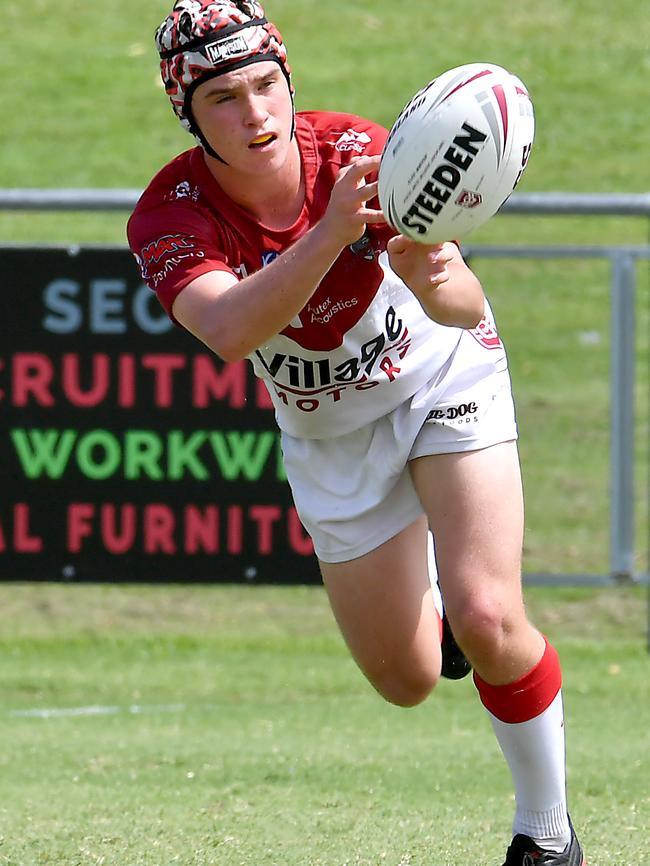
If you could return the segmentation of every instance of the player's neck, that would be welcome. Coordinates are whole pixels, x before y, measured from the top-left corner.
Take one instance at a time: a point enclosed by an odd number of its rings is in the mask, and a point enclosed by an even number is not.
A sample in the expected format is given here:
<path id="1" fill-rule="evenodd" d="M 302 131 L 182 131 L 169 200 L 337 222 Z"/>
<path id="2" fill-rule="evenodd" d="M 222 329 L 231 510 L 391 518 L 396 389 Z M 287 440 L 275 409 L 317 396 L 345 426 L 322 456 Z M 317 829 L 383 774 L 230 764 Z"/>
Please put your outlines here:
<path id="1" fill-rule="evenodd" d="M 293 225 L 301 213 L 305 198 L 305 188 L 300 153 L 295 137 L 285 163 L 280 170 L 271 174 L 252 176 L 237 172 L 223 166 L 213 159 L 206 158 L 209 169 L 225 193 L 234 201 L 250 212 L 256 220 L 266 227 L 275 230 L 283 230 Z"/>

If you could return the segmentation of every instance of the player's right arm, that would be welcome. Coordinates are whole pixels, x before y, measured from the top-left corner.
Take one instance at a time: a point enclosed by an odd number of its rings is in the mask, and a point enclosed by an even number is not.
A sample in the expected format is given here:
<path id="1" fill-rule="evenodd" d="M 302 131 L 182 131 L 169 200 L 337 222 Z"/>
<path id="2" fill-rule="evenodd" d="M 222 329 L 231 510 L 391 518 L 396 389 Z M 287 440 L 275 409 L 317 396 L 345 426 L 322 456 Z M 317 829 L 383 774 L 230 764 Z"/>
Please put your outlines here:
<path id="1" fill-rule="evenodd" d="M 358 240 L 363 234 L 366 224 L 384 222 L 381 211 L 366 207 L 365 203 L 377 195 L 377 183 L 365 183 L 365 177 L 378 169 L 379 156 L 360 158 L 342 169 L 333 189 L 327 209 L 321 220 L 291 247 L 264 268 L 240 280 L 229 271 L 211 271 L 198 276 L 179 293 L 173 304 L 172 311 L 176 320 L 222 358 L 230 362 L 243 359 L 273 336 L 283 330 L 303 308 L 344 247 Z"/>

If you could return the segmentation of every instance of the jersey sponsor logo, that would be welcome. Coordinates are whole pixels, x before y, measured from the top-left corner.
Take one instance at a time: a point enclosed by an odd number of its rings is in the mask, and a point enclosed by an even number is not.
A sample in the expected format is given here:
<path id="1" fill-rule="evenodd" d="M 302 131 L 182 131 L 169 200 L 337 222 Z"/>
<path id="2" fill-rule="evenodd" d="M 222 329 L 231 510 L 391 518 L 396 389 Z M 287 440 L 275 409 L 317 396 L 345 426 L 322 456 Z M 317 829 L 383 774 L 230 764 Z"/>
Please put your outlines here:
<path id="1" fill-rule="evenodd" d="M 367 146 L 372 140 L 371 136 L 364 132 L 358 132 L 349 127 L 345 132 L 333 132 L 333 135 L 339 135 L 335 141 L 328 141 L 328 143 L 340 152 L 346 152 L 353 151 L 360 154 L 364 152 Z"/>
<path id="2" fill-rule="evenodd" d="M 201 250 L 197 249 L 195 240 L 191 235 L 175 234 L 169 234 L 161 237 L 143 247 L 140 253 L 135 255 L 143 279 L 151 284 L 153 288 L 157 287 L 167 275 L 186 259 L 191 258 L 203 258 L 206 254 Z"/>
<path id="3" fill-rule="evenodd" d="M 373 388 L 383 381 L 394 382 L 401 371 L 399 364 L 410 350 L 411 338 L 407 328 L 391 305 L 386 312 L 384 330 L 362 345 L 358 353 L 333 366 L 329 357 L 311 359 L 277 352 L 271 357 L 265 357 L 262 351 L 258 349 L 255 354 L 271 379 L 277 396 L 287 405 L 293 405 L 302 412 L 314 412 L 323 404 L 337 403 L 348 388 L 354 388 L 357 392 Z"/>
<path id="4" fill-rule="evenodd" d="M 195 244 L 192 236 L 177 234 L 165 235 L 146 245 L 141 252 L 141 257 L 145 266 L 148 267 L 161 261 L 164 257 L 182 250 L 191 250 L 195 249 Z"/>
<path id="5" fill-rule="evenodd" d="M 336 301 L 336 303 L 332 303 L 331 298 L 327 298 L 318 304 L 308 303 L 306 309 L 309 316 L 309 320 L 311 324 L 328 324 L 336 314 L 346 309 L 349 309 L 357 305 L 358 299 L 355 297 Z"/>
<path id="6" fill-rule="evenodd" d="M 469 330 L 468 333 L 481 345 L 488 350 L 503 349 L 503 344 L 499 336 L 495 323 L 491 320 L 484 316 L 476 328 Z"/>
<path id="7" fill-rule="evenodd" d="M 470 402 L 447 406 L 436 407 L 429 412 L 424 422 L 426 422 L 448 426 L 458 426 L 465 424 L 474 423 L 478 421 L 478 406 L 476 402 L 470 400 Z"/>

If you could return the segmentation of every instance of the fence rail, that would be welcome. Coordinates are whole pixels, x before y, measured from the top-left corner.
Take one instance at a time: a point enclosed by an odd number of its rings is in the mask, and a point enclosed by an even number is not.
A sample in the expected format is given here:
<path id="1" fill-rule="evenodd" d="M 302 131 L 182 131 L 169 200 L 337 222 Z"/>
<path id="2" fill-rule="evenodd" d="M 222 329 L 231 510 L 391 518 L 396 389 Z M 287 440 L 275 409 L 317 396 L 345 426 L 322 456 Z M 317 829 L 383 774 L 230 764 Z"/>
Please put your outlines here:
<path id="1" fill-rule="evenodd" d="M 622 581 L 650 582 L 650 574 L 636 574 L 634 566 L 635 556 L 634 460 L 635 372 L 636 343 L 635 338 L 636 262 L 642 259 L 650 260 L 650 246 L 594 246 L 566 245 L 562 246 L 542 245 L 537 246 L 475 245 L 462 250 L 468 258 L 483 258 L 606 259 L 610 264 L 610 318 L 611 326 L 610 395 L 610 569 L 608 577 L 570 575 L 573 583 L 602 583 Z M 549 583 L 554 579 L 549 575 L 527 575 L 527 583 Z"/>
<path id="2" fill-rule="evenodd" d="M 634 573 L 634 385 L 635 341 L 629 337 L 634 334 L 634 306 L 636 286 L 636 264 L 639 259 L 650 259 L 650 246 L 469 246 L 465 251 L 469 256 L 523 258 L 603 258 L 609 260 L 611 267 L 611 297 L 612 351 L 610 372 L 611 418 L 610 482 L 611 486 L 610 543 L 610 575 L 526 575 L 529 583 L 559 582 L 597 585 L 623 580 L 631 580 L 650 583 L 649 573 L 638 575 Z M 650 218 L 650 193 L 627 194 L 575 193 L 514 193 L 501 208 L 500 214 L 620 216 Z M 0 211 L 128 211 L 134 207 L 142 191 L 135 189 L 0 189 Z"/>
<path id="3" fill-rule="evenodd" d="M 610 215 L 650 217 L 650 193 L 627 194 L 575 193 L 513 193 L 500 210 L 501 214 L 562 215 Z M 102 211 L 129 210 L 133 208 L 141 194 L 141 189 L 48 189 L 16 188 L 12 189 L 0 189 L 0 210 L 22 211 L 27 210 L 60 211 Z"/>

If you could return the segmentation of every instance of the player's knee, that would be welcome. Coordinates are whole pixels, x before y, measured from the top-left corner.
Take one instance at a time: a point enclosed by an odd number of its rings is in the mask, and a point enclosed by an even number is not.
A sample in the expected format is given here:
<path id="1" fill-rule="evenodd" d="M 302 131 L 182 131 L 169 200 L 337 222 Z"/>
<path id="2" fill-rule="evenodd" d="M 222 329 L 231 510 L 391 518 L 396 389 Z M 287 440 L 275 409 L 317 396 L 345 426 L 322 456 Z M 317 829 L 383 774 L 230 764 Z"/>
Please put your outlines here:
<path id="1" fill-rule="evenodd" d="M 413 707 L 423 702 L 428 696 L 438 682 L 439 674 L 434 667 L 429 668 L 389 669 L 384 668 L 374 672 L 369 677 L 376 690 L 388 702 L 404 708 Z"/>
<path id="2" fill-rule="evenodd" d="M 500 598 L 488 593 L 476 593 L 466 600 L 461 611 L 454 617 L 453 628 L 455 639 L 470 657 L 492 657 L 500 654 L 505 650 L 516 627 L 517 617 Z"/>

